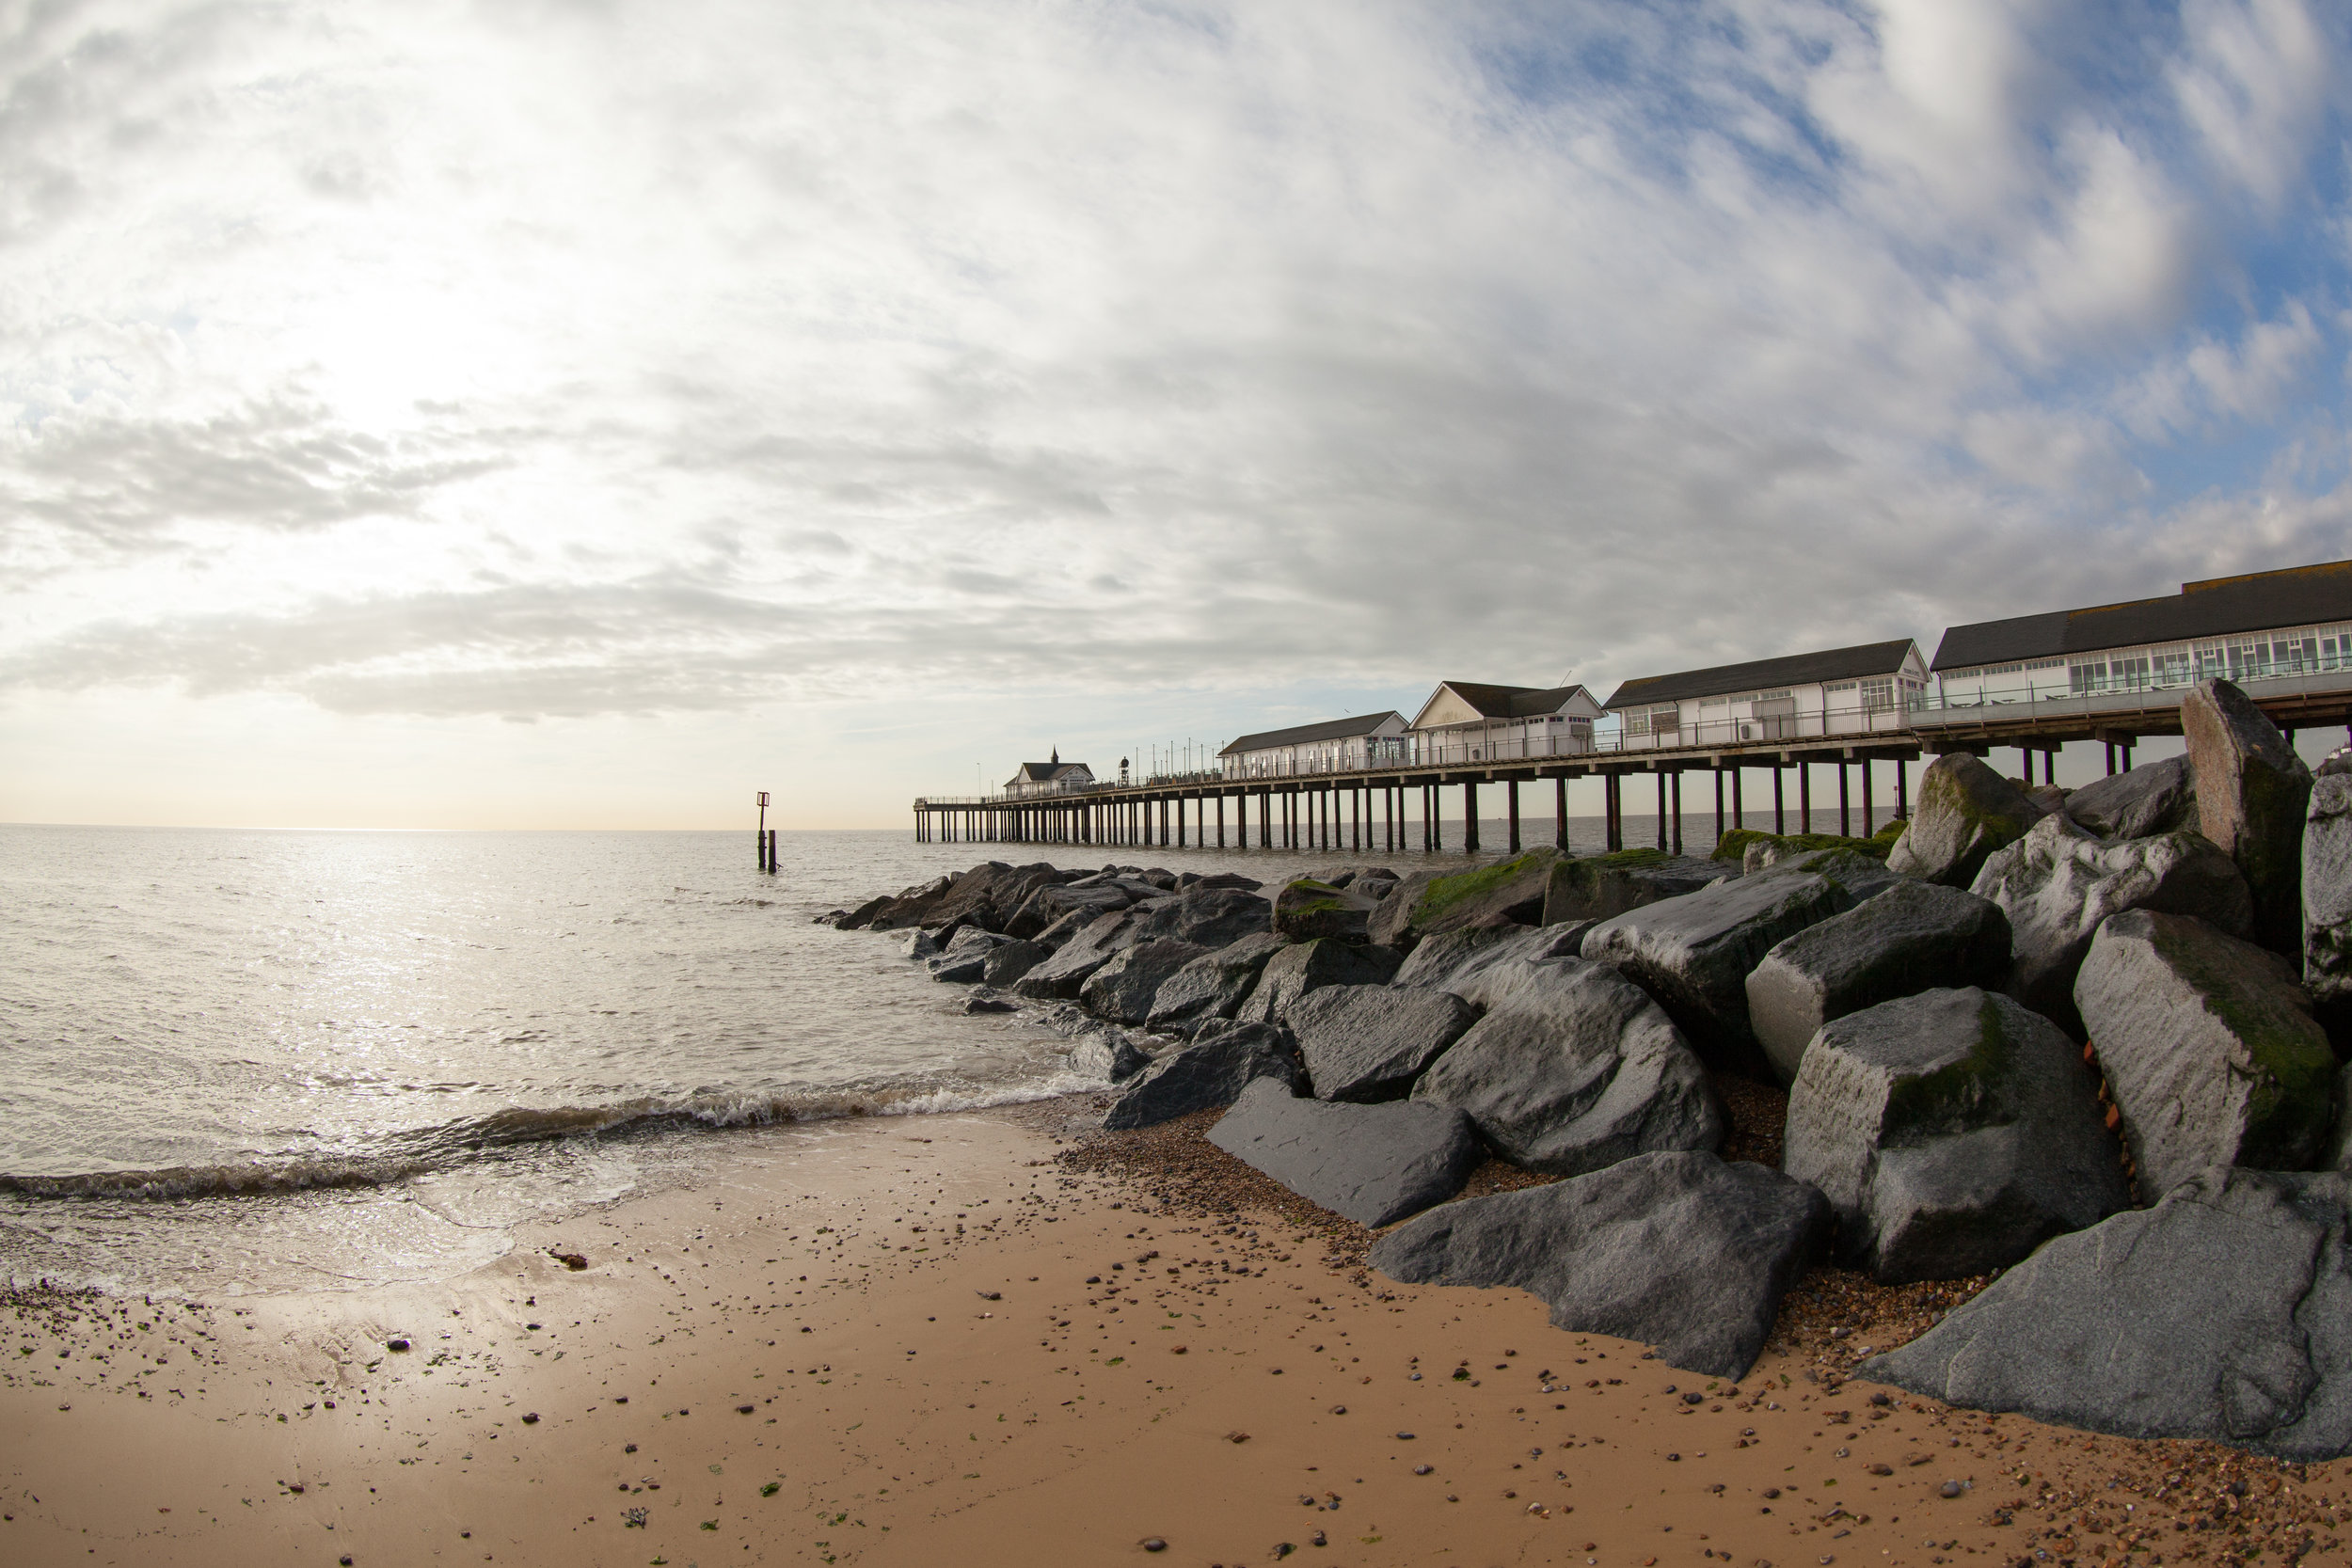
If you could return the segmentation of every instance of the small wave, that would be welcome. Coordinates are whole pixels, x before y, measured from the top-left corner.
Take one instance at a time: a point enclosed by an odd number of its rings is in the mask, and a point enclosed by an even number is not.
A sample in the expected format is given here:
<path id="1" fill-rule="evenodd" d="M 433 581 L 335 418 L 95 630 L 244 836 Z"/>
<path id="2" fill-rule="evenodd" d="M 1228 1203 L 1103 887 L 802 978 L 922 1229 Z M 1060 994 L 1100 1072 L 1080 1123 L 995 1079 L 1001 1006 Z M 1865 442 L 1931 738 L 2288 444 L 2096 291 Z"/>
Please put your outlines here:
<path id="1" fill-rule="evenodd" d="M 498 1150 L 572 1137 L 656 1133 L 665 1131 L 722 1130 L 871 1117 L 945 1114 L 1051 1099 L 1102 1085 L 1079 1074 L 1059 1070 L 1037 1081 L 987 1086 L 882 1086 L 767 1094 L 695 1095 L 674 1101 L 642 1100 L 611 1106 L 516 1107 L 396 1135 L 375 1152 L 331 1155 L 310 1154 L 230 1163 L 51 1176 L 0 1173 L 0 1191 L 41 1198 L 181 1199 L 208 1196 L 268 1196 L 318 1189 L 388 1186 Z"/>

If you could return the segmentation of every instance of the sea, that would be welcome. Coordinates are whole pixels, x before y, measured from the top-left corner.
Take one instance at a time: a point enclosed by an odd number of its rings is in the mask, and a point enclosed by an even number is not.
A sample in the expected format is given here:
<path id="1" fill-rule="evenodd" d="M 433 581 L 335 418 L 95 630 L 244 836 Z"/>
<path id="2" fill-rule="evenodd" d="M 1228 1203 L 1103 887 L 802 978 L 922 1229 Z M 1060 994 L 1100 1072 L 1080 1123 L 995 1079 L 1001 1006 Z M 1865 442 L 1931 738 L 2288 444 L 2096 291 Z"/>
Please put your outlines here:
<path id="1" fill-rule="evenodd" d="M 0 1277 L 199 1298 L 449 1277 L 502 1256 L 517 1227 L 700 1179 L 744 1135 L 837 1135 L 850 1118 L 915 1116 L 1043 1100 L 1102 1085 L 1071 1069 L 1067 1042 L 1032 1013 L 964 1016 L 962 986 L 940 985 L 903 956 L 904 934 L 837 930 L 817 917 L 986 860 L 1242 871 L 1264 879 L 1369 859 L 1413 870 L 1423 855 L 921 843 L 903 831 L 782 832 L 776 874 L 758 870 L 752 832 L 285 832 L 0 825 Z M 1599 847 L 1599 819 L 1571 818 L 1573 847 Z M 1530 844 L 1550 841 L 1545 819 L 1525 823 Z"/>

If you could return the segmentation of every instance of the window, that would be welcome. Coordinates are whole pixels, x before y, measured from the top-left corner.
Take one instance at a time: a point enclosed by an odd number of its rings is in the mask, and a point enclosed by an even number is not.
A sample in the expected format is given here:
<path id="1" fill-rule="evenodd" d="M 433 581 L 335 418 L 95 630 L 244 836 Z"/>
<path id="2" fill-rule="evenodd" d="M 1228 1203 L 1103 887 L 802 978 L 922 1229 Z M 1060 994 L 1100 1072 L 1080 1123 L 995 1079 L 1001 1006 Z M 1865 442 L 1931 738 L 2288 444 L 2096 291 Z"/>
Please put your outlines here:
<path id="1" fill-rule="evenodd" d="M 1892 676 L 1863 681 L 1859 683 L 1860 706 L 1867 712 L 1891 711 L 1894 706 Z"/>

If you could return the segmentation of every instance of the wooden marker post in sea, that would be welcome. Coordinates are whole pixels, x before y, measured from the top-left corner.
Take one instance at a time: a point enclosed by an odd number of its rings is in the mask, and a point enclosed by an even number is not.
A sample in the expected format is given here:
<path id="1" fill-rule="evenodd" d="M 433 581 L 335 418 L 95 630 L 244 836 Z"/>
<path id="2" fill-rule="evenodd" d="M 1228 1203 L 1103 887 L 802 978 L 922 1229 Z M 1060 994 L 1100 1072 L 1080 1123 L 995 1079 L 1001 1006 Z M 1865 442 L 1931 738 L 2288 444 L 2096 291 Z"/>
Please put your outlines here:
<path id="1" fill-rule="evenodd" d="M 755 851 L 759 870 L 765 874 L 774 874 L 777 869 L 776 844 L 774 832 L 767 828 L 765 821 L 766 812 L 771 802 L 770 791 L 756 791 L 756 802 L 759 812 L 759 825 L 755 834 Z"/>

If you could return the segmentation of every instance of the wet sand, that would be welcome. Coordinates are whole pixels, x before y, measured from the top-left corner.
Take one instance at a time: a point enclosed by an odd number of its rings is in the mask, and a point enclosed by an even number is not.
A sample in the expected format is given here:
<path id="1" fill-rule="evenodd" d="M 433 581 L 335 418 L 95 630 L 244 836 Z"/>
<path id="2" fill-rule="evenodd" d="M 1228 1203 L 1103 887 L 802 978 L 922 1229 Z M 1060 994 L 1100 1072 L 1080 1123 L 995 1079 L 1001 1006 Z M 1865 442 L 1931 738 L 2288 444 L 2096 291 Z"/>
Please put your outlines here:
<path id="1" fill-rule="evenodd" d="M 1961 1412 L 1843 1379 L 1853 1358 L 1921 1330 L 1965 1291 L 1884 1291 L 1822 1273 L 1790 1302 L 1772 1350 L 1739 1385 L 1677 1372 L 1628 1342 L 1556 1330 L 1522 1292 L 1398 1286 L 1361 1266 L 1365 1236 L 1215 1152 L 1191 1123 L 1081 1145 L 1053 1136 L 1060 1111 L 877 1120 L 739 1134 L 707 1181 L 532 1230 L 504 1260 L 444 1284 L 177 1305 L 23 1290 L 12 1293 L 0 1395 L 0 1563 L 375 1564 L 1077 1563 L 1264 1564 L 1852 1564 L 2335 1560 L 2347 1465 L 2286 1466 L 2196 1443 L 2131 1443 Z"/>

